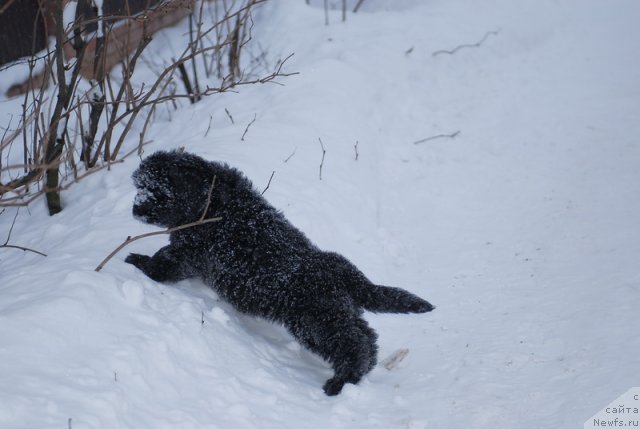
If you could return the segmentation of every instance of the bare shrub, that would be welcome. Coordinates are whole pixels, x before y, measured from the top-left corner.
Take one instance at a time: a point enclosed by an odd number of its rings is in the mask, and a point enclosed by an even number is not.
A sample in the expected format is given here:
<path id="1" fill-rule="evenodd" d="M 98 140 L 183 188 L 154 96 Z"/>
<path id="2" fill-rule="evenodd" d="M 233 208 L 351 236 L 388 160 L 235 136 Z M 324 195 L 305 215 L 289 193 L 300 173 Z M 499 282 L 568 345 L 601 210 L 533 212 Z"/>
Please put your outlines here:
<path id="1" fill-rule="evenodd" d="M 121 24 L 134 22 L 139 32 L 137 44 L 125 43 L 134 52 L 125 56 L 120 65 L 109 72 L 113 56 L 108 54 L 113 38 L 107 37 L 116 25 L 113 17 L 98 16 L 93 20 L 98 24 L 92 61 L 87 60 L 86 47 L 91 35 L 86 32 L 87 20 L 77 19 L 65 28 L 63 24 L 63 0 L 55 0 L 55 48 L 28 60 L 32 76 L 37 60 L 44 64 L 44 79 L 29 85 L 17 121 L 11 118 L 0 139 L 0 206 L 25 206 L 45 194 L 50 215 L 61 211 L 60 193 L 88 175 L 122 161 L 128 156 L 141 153 L 146 142 L 145 135 L 152 123 L 159 105 L 166 104 L 178 109 L 184 102 L 195 103 L 203 97 L 235 90 L 244 85 L 275 82 L 277 78 L 294 74 L 282 72 L 288 57 L 278 61 L 272 69 L 260 75 L 242 67 L 241 54 L 252 38 L 252 10 L 266 0 L 195 2 L 187 0 L 179 0 L 193 5 L 189 18 L 188 42 L 180 54 L 156 68 L 154 79 L 150 82 L 136 82 L 135 71 L 152 39 L 147 22 L 154 14 L 163 13 L 160 9 L 147 10 L 134 16 L 117 17 Z M 3 157 L 19 162 L 2 164 Z M 91 81 L 84 80 L 81 76 L 91 76 Z M 53 85 L 46 85 L 47 78 L 53 81 Z M 135 129 L 138 138 L 130 137 Z"/>

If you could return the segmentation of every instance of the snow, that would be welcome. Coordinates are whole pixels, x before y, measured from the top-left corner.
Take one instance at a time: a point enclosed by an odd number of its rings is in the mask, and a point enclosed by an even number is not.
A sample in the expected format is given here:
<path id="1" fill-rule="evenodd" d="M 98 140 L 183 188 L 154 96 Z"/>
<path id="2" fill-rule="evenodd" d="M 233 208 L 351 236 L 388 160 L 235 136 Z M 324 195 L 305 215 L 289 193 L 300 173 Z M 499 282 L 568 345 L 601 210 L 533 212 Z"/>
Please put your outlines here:
<path id="1" fill-rule="evenodd" d="M 64 211 L 50 218 L 41 199 L 19 213 L 10 242 L 48 253 L 47 257 L 0 248 L 0 427 L 5 428 L 336 428 L 539 428 L 578 427 L 618 396 L 640 383 L 638 314 L 640 278 L 636 265 L 640 255 L 640 120 L 639 2 L 468 0 L 368 0 L 343 23 L 338 1 L 326 27 L 322 1 L 282 0 L 266 3 L 255 15 L 254 38 L 267 48 L 270 62 L 295 52 L 285 70 L 301 72 L 274 85 L 249 86 L 160 116 L 147 135 L 146 152 L 179 147 L 242 169 L 261 191 L 276 171 L 264 196 L 322 248 L 343 253 L 376 282 L 403 287 L 433 302 L 438 309 L 425 315 L 366 315 L 379 334 L 380 361 L 408 348 L 408 355 L 389 371 L 380 364 L 357 386 L 347 385 L 339 397 L 327 398 L 320 388 L 332 372 L 323 361 L 299 346 L 282 328 L 237 313 L 198 281 L 187 281 L 174 285 L 157 284 L 122 261 L 128 252 L 152 253 L 166 242 L 166 235 L 135 241 L 96 274 L 94 267 L 128 236 L 158 230 L 133 219 L 130 211 L 136 193 L 130 177 L 140 160 L 133 158 L 86 178 L 63 193 Z M 179 51 L 178 28 L 158 36 L 146 61 L 152 65 L 163 52 Z M 20 113 L 21 97 L 0 100 L 2 125 Z M 16 209 L 8 209 L 0 218 L 0 241 L 7 235 Z M 460 48 L 454 55 L 433 53 L 480 41 L 492 31 L 478 47 Z M 461 131 L 455 138 L 442 137 L 414 145 L 417 140 Z M 321 137 L 326 153 L 320 179 Z"/>

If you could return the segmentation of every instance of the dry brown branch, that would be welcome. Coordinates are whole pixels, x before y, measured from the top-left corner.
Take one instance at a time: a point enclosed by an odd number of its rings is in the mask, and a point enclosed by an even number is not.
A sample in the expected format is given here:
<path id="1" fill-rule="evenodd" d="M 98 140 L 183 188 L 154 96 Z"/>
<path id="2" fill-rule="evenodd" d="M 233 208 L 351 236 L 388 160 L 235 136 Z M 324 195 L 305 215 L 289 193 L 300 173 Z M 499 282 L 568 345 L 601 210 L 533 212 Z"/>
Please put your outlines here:
<path id="1" fill-rule="evenodd" d="M 128 245 L 135 241 L 145 238 L 158 235 L 169 234 L 178 231 L 214 222 L 220 221 L 222 217 L 209 218 L 205 219 L 208 212 L 211 201 L 212 192 L 214 188 L 216 180 L 216 176 L 214 176 L 208 192 L 207 200 L 201 217 L 196 221 L 159 231 L 147 233 L 132 237 L 130 236 L 107 256 L 94 270 L 98 273 L 106 264 L 110 260 L 121 250 Z"/>
<path id="2" fill-rule="evenodd" d="M 106 264 L 110 260 L 121 250 L 128 245 L 138 240 L 149 237 L 158 235 L 169 234 L 173 232 L 214 222 L 220 221 L 223 218 L 217 217 L 197 221 L 164 230 L 147 233 L 132 237 L 129 237 L 105 258 L 94 270 L 98 273 Z"/>
<path id="3" fill-rule="evenodd" d="M 0 207 L 25 207 L 44 194 L 48 190 L 45 188 L 31 194 L 27 193 L 18 194 L 18 196 L 6 198 L 0 201 Z M 111 166 L 108 164 L 104 164 L 88 170 L 74 178 L 74 180 L 69 181 L 64 185 L 59 186 L 56 190 L 61 193 L 88 176 Z M 112 164 L 120 163 L 137 151 L 139 148 L 134 148 Z M 49 166 L 45 164 L 38 166 L 39 170 L 34 170 L 34 172 L 42 174 Z M 1 186 L 0 188 L 0 195 L 4 192 Z M 151 142 L 145 142 L 144 145 L 145 145 Z"/>
<path id="4" fill-rule="evenodd" d="M 476 48 L 481 46 L 488 38 L 488 37 L 492 35 L 496 36 L 500 33 L 500 29 L 492 31 L 488 31 L 478 42 L 470 44 L 462 44 L 458 46 L 451 50 L 439 50 L 432 53 L 433 58 L 434 57 L 441 54 L 446 54 L 453 55 L 461 49 L 466 48 Z"/>

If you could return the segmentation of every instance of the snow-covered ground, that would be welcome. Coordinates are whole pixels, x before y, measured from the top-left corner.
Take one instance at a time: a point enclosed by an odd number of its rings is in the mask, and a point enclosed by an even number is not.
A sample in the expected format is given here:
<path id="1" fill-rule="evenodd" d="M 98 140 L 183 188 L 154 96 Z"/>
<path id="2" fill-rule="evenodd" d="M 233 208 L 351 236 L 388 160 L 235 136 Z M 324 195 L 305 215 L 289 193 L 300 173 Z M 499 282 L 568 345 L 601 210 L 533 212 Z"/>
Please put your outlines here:
<path id="1" fill-rule="evenodd" d="M 165 243 L 166 235 L 138 241 L 117 255 L 99 274 L 92 269 L 127 236 L 156 230 L 133 219 L 130 212 L 135 192 L 129 176 L 139 163 L 136 157 L 85 179 L 63 194 L 64 212 L 49 218 L 42 200 L 20 211 L 10 241 L 48 253 L 47 257 L 0 248 L 0 428 L 12 428 L 467 428 L 575 428 L 632 386 L 639 386 L 640 226 L 640 2 L 584 0 L 368 0 L 343 23 L 337 7 L 325 27 L 321 0 L 272 0 L 256 12 L 254 34 L 274 61 L 294 52 L 286 70 L 301 72 L 274 85 L 253 86 L 187 106 L 154 124 L 146 151 L 183 147 L 209 159 L 222 160 L 242 169 L 261 191 L 275 172 L 265 197 L 322 248 L 342 252 L 377 283 L 404 287 L 438 305 L 436 311 L 422 315 L 366 315 L 380 337 L 380 360 L 405 347 L 410 354 L 392 371 L 378 365 L 358 386 L 347 385 L 339 397 L 326 397 L 320 387 L 332 372 L 324 362 L 298 346 L 282 328 L 238 314 L 196 280 L 173 285 L 156 284 L 123 260 L 129 250 L 150 254 Z M 2 99 L 0 103 L 3 125 L 22 101 Z M 4 241 L 15 212 L 8 209 L 0 218 L 0 242 Z M 326 151 L 320 180 L 321 138 Z M 242 133 L 255 114 L 256 119 L 241 142 Z M 227 108 L 236 121 L 232 125 L 223 109 Z"/>

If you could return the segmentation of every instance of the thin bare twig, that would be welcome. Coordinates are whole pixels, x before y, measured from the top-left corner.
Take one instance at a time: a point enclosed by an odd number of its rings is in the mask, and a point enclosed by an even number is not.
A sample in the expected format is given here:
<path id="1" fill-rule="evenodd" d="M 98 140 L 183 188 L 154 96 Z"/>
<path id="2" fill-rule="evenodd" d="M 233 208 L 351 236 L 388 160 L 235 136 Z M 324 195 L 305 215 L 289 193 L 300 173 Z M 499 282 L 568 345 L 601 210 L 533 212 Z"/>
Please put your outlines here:
<path id="1" fill-rule="evenodd" d="M 322 151 L 322 157 L 321 162 L 319 168 L 319 180 L 322 180 L 322 170 L 325 157 L 326 151 L 324 147 L 323 143 L 320 137 L 318 138 Z"/>
<path id="2" fill-rule="evenodd" d="M 207 129 L 204 135 L 205 138 L 208 134 L 211 128 L 212 120 L 212 116 L 210 113 L 210 118 Z"/>
<path id="3" fill-rule="evenodd" d="M 355 7 L 354 6 L 353 13 L 356 13 L 357 12 L 364 1 L 365 0 L 359 0 Z"/>
<path id="4" fill-rule="evenodd" d="M 47 191 L 46 187 L 32 194 L 24 193 L 20 194 L 15 197 L 5 198 L 0 201 L 0 207 L 25 207 Z M 92 174 L 109 167 L 109 164 L 104 164 L 97 167 L 87 170 L 82 174 L 78 176 L 64 185 L 59 186 L 55 189 L 60 192 L 64 191 L 70 188 L 72 185 L 77 183 L 84 178 Z M 127 158 L 139 149 L 136 147 L 111 164 L 122 163 Z M 33 173 L 40 174 L 48 168 L 48 164 L 39 165 L 37 170 L 32 170 L 29 174 Z M 143 142 L 143 146 L 151 142 L 152 141 Z M 12 189 L 14 193 L 17 190 Z M 1 185 L 0 190 L 2 190 Z"/>
<path id="5" fill-rule="evenodd" d="M 275 174 L 275 170 L 273 170 L 271 175 L 266 186 L 262 192 L 261 191 L 261 195 L 265 195 L 264 194 L 269 188 L 271 182 Z"/>
<path id="6" fill-rule="evenodd" d="M 151 232 L 132 237 L 127 237 L 127 239 L 113 251 L 94 269 L 98 273 L 106 264 L 110 260 L 121 250 L 128 245 L 135 241 L 145 238 L 158 235 L 169 234 L 181 230 L 214 222 L 220 221 L 222 217 L 217 217 L 196 221 L 160 231 Z"/>
<path id="7" fill-rule="evenodd" d="M 295 154 L 297 150 L 297 147 L 295 147 L 293 151 L 287 158 L 282 161 L 285 163 L 287 163 Z"/>
<path id="8" fill-rule="evenodd" d="M 245 135 L 246 135 L 248 131 L 250 126 L 256 121 L 257 115 L 258 114 L 254 114 L 254 118 L 249 122 L 243 134 L 242 133 L 241 141 L 244 141 Z"/>
<path id="9" fill-rule="evenodd" d="M 232 116 L 227 108 L 224 108 L 225 112 L 230 120 L 232 124 L 234 124 L 234 120 Z"/>
<path id="10" fill-rule="evenodd" d="M 4 6 L 0 7 L 0 14 L 3 14 L 11 5 L 16 0 L 8 0 Z"/>
<path id="11" fill-rule="evenodd" d="M 0 245 L 0 248 L 11 248 L 21 250 L 26 252 L 30 252 L 35 253 L 44 257 L 47 257 L 47 254 L 44 253 L 33 249 L 17 245 L 7 244 L 2 244 L 4 245 Z"/>
<path id="12" fill-rule="evenodd" d="M 214 188 L 217 176 L 215 174 L 212 180 L 212 181 L 212 182 L 208 191 L 207 200 L 205 207 L 201 216 L 199 220 L 201 221 L 205 219 L 207 212 L 208 212 L 211 201 L 212 192 Z"/>
<path id="13" fill-rule="evenodd" d="M 416 141 L 413 142 L 413 144 L 420 144 L 429 141 L 441 138 L 449 138 L 453 139 L 459 135 L 461 131 L 459 130 L 458 130 L 450 134 L 441 134 L 432 136 Z"/>
<path id="14" fill-rule="evenodd" d="M 31 252 L 45 257 L 47 256 L 45 253 L 29 248 L 22 246 L 10 244 L 9 243 L 14 226 L 20 210 L 16 210 L 16 213 L 11 224 L 7 237 L 4 243 L 0 247 L 1 248 L 11 248 L 21 250 L 27 252 Z"/>
<path id="15" fill-rule="evenodd" d="M 106 257 L 95 269 L 97 273 L 105 266 L 107 262 L 115 256 L 118 252 L 131 243 L 140 239 L 152 236 L 166 234 L 170 234 L 177 231 L 185 229 L 218 221 L 223 218 L 219 217 L 205 219 L 209 209 L 211 202 L 212 193 L 215 185 L 217 175 L 214 175 L 213 179 L 208 191 L 207 200 L 204 209 L 200 218 L 196 221 L 159 231 L 147 233 L 132 237 L 130 236 Z"/>
<path id="16" fill-rule="evenodd" d="M 6 246 L 9 241 L 15 224 L 17 217 L 19 213 L 19 210 L 16 210 L 16 213 L 14 217 L 11 225 L 6 239 L 4 243 Z M 2 212 L 6 211 L 3 208 Z"/>
<path id="17" fill-rule="evenodd" d="M 452 55 L 461 49 L 466 48 L 476 48 L 481 46 L 488 38 L 488 37 L 492 35 L 496 36 L 500 33 L 500 29 L 492 31 L 488 31 L 478 42 L 471 44 L 462 44 L 458 46 L 451 50 L 439 50 L 432 53 L 433 58 L 434 57 L 441 54 L 448 54 Z"/>
<path id="18" fill-rule="evenodd" d="M 357 161 L 359 157 L 358 147 L 359 141 L 356 141 L 355 145 L 354 146 L 355 156 L 355 160 Z"/>

